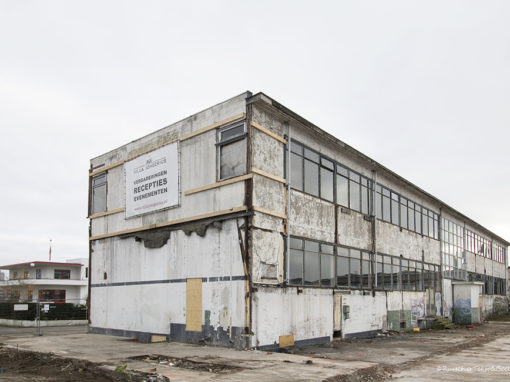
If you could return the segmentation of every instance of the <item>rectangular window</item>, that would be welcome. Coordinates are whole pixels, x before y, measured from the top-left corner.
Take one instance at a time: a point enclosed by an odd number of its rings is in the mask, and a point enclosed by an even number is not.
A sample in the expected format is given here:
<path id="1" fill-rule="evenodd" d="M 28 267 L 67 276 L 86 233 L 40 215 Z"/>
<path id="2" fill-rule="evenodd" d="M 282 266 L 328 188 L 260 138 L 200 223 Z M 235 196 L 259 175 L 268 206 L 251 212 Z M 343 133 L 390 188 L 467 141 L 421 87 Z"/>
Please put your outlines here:
<path id="1" fill-rule="evenodd" d="M 42 269 L 38 268 L 36 270 L 36 279 L 41 279 L 41 270 Z"/>
<path id="2" fill-rule="evenodd" d="M 397 225 L 399 225 L 399 195 L 392 192 L 391 195 L 391 223 Z"/>
<path id="3" fill-rule="evenodd" d="M 407 221 L 407 199 L 400 197 L 400 226 L 407 229 L 408 228 Z"/>
<path id="4" fill-rule="evenodd" d="M 65 303 L 66 294 L 66 290 L 39 290 L 39 300 L 42 302 L 49 302 L 49 301 L 57 303 Z"/>
<path id="5" fill-rule="evenodd" d="M 361 268 L 362 280 L 362 287 L 367 289 L 370 288 L 371 284 L 370 260 L 370 253 L 366 252 L 362 252 Z"/>
<path id="6" fill-rule="evenodd" d="M 319 275 L 320 269 L 318 248 L 319 244 L 315 242 L 305 241 L 305 253 L 304 276 L 304 281 L 305 285 L 319 285 L 320 273 Z"/>
<path id="7" fill-rule="evenodd" d="M 382 219 L 387 222 L 391 222 L 391 208 L 390 199 L 389 195 L 384 195 L 384 193 L 383 192 L 382 201 Z"/>
<path id="8" fill-rule="evenodd" d="M 415 231 L 420 234 L 422 233 L 421 224 L 422 219 L 421 210 L 421 206 L 415 205 Z"/>
<path id="9" fill-rule="evenodd" d="M 320 259 L 321 265 L 321 286 L 334 286 L 335 278 L 335 271 L 334 256 L 332 255 L 321 253 Z"/>
<path id="10" fill-rule="evenodd" d="M 428 210 L 425 208 L 423 208 L 423 225 L 422 229 L 423 235 L 427 236 L 429 235 L 428 224 Z"/>
<path id="11" fill-rule="evenodd" d="M 349 182 L 347 178 L 339 174 L 338 174 L 336 178 L 337 180 L 337 204 L 347 207 L 349 206 L 349 192 L 348 188 L 349 188 L 348 182 Z M 337 168 L 337 172 L 340 167 L 339 165 Z"/>
<path id="12" fill-rule="evenodd" d="M 349 287 L 349 249 L 342 247 L 338 247 L 337 252 L 338 256 L 337 257 L 337 286 Z"/>
<path id="13" fill-rule="evenodd" d="M 350 257 L 350 287 L 355 288 L 361 288 L 361 254 L 359 250 L 349 249 Z"/>
<path id="14" fill-rule="evenodd" d="M 303 281 L 303 241 L 299 239 L 291 238 L 290 241 L 289 267 L 289 273 L 288 277 L 289 281 L 289 284 L 296 285 L 302 285 Z"/>
<path id="15" fill-rule="evenodd" d="M 60 270 L 56 269 L 55 271 L 54 269 L 54 279 L 70 279 L 70 270 Z"/>
<path id="16" fill-rule="evenodd" d="M 415 206 L 413 202 L 409 201 L 408 202 L 408 215 L 409 213 L 408 220 L 408 229 L 412 231 L 415 231 L 415 212 L 414 210 Z"/>
<path id="17" fill-rule="evenodd" d="M 304 173 L 304 192 L 308 193 L 315 196 L 319 196 L 319 168 L 318 164 L 311 161 L 305 158 Z"/>
<path id="18" fill-rule="evenodd" d="M 323 167 L 322 166 L 320 170 L 321 188 L 320 192 L 321 194 L 321 198 L 325 199 L 332 202 L 333 200 L 333 171 L 327 168 Z"/>
<path id="19" fill-rule="evenodd" d="M 303 191 L 303 158 L 295 153 L 291 153 L 291 186 L 298 190 Z"/>
<path id="20" fill-rule="evenodd" d="M 103 173 L 92 177 L 91 184 L 92 189 L 90 213 L 93 215 L 99 213 L 106 212 L 107 208 L 106 203 L 106 173 Z"/>
<path id="21" fill-rule="evenodd" d="M 376 200 L 374 202 L 375 210 L 375 214 L 377 219 L 382 219 L 382 197 L 381 190 L 379 185 L 376 185 L 376 192 L 375 196 Z"/>
<path id="22" fill-rule="evenodd" d="M 400 262 L 399 258 L 393 257 L 392 260 L 392 274 L 393 290 L 397 290 L 401 289 L 402 281 L 401 283 L 400 266 Z"/>
<path id="23" fill-rule="evenodd" d="M 226 179 L 242 175 L 246 173 L 246 167 L 247 145 L 246 140 L 245 123 L 227 127 L 220 130 L 219 133 L 218 147 L 219 153 L 219 176 L 220 180 Z"/>
<path id="24" fill-rule="evenodd" d="M 384 270 L 383 268 L 384 276 L 384 289 L 389 290 L 393 289 L 392 282 L 392 272 L 391 257 L 385 255 L 383 260 L 384 262 Z"/>
<path id="25" fill-rule="evenodd" d="M 364 214 L 368 215 L 370 212 L 370 198 L 371 200 L 370 185 L 371 183 L 366 178 L 362 177 L 361 190 L 361 212 Z"/>

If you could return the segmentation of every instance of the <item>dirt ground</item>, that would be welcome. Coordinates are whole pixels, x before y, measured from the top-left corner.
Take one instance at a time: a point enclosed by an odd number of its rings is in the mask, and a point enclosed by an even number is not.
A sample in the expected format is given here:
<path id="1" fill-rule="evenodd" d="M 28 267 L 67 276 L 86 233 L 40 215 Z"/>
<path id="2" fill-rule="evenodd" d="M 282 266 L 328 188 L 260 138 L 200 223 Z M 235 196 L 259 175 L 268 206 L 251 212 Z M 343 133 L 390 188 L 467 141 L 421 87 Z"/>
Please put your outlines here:
<path id="1" fill-rule="evenodd" d="M 359 368 L 348 373 L 329 378 L 309 379 L 331 382 L 364 382 L 390 380 L 414 380 L 400 377 L 431 362 L 435 362 L 442 357 L 454 358 L 463 352 L 472 349 L 475 359 L 479 358 L 477 353 L 484 345 L 492 342 L 499 338 L 510 338 L 510 314 L 492 319 L 492 323 L 470 326 L 462 326 L 446 330 L 432 330 L 415 333 L 401 333 L 393 332 L 370 339 L 338 340 L 324 345 L 285 349 L 286 353 L 309 357 L 306 363 L 312 365 L 329 360 L 346 364 L 356 361 L 362 361 L 371 366 Z M 200 362 L 198 357 L 179 358 L 155 353 L 119 359 L 119 363 L 94 362 L 59 356 L 52 353 L 40 353 L 18 349 L 12 346 L 12 341 L 10 347 L 0 345 L 0 381 L 71 382 L 93 381 L 98 382 L 158 382 L 169 381 L 169 378 L 155 372 L 157 367 L 168 366 L 192 372 L 210 374 L 207 379 L 228 380 L 246 380 L 246 376 L 242 379 L 238 379 L 248 365 L 240 363 L 236 366 L 229 366 L 223 363 L 219 366 L 209 362 Z M 144 363 L 147 367 L 135 372 L 133 362 Z M 283 360 L 291 365 L 295 360 Z M 489 378 L 485 380 L 502 380 Z M 461 363 L 466 361 L 460 357 Z"/>
<path id="2" fill-rule="evenodd" d="M 47 382 L 83 382 L 87 381 L 102 382 L 140 382 L 144 381 L 151 382 L 168 380 L 160 377 L 137 373 L 129 373 L 121 371 L 109 370 L 102 366 L 87 361 L 60 357 L 51 353 L 47 354 L 25 351 L 4 347 L 0 347 L 0 368 L 4 371 L 0 375 L 0 381 L 24 381 Z"/>

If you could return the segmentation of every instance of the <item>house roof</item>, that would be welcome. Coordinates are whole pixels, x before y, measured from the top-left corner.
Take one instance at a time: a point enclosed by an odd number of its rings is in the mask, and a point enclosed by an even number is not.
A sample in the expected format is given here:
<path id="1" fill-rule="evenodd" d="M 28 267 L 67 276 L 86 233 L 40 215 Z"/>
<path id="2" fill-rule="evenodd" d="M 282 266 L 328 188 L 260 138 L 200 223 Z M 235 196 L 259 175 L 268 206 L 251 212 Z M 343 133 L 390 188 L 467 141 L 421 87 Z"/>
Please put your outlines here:
<path id="1" fill-rule="evenodd" d="M 83 266 L 83 264 L 75 263 L 52 262 L 49 261 L 34 261 L 30 262 L 20 263 L 15 264 L 0 266 L 0 269 L 6 269 L 19 267 L 34 264 L 34 266 L 39 265 L 52 265 L 69 266 L 74 267 Z"/>

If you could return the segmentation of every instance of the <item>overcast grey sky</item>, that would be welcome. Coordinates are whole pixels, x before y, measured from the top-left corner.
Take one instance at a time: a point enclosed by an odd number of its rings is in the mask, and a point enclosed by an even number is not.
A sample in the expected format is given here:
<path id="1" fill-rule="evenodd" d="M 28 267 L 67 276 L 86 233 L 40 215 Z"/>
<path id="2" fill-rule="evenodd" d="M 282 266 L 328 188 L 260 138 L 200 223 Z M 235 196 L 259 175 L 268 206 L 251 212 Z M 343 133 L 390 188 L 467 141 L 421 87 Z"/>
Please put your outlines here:
<path id="1" fill-rule="evenodd" d="M 87 186 L 89 159 L 247 90 L 262 91 L 330 133 L 378 161 L 506 239 L 510 241 L 510 178 L 508 144 L 510 132 L 510 1 L 174 1 L 50 1 L 0 0 L 0 150 L 2 169 L 0 188 L 0 264 L 48 259 L 49 238 L 53 239 L 53 260 L 88 256 Z"/>

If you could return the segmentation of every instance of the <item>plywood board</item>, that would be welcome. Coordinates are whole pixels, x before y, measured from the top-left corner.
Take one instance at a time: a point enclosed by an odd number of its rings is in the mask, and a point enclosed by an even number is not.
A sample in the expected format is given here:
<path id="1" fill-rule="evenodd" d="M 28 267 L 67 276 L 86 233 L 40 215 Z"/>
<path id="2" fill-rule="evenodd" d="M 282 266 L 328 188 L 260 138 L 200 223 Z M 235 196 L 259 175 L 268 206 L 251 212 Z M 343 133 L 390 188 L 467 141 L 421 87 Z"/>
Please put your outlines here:
<path id="1" fill-rule="evenodd" d="M 193 278 L 191 279 L 187 279 L 186 292 L 186 331 L 195 331 L 202 332 L 202 278 Z"/>
<path id="2" fill-rule="evenodd" d="M 294 335 L 287 335 L 285 336 L 280 336 L 279 339 L 279 347 L 287 347 L 294 346 Z"/>

